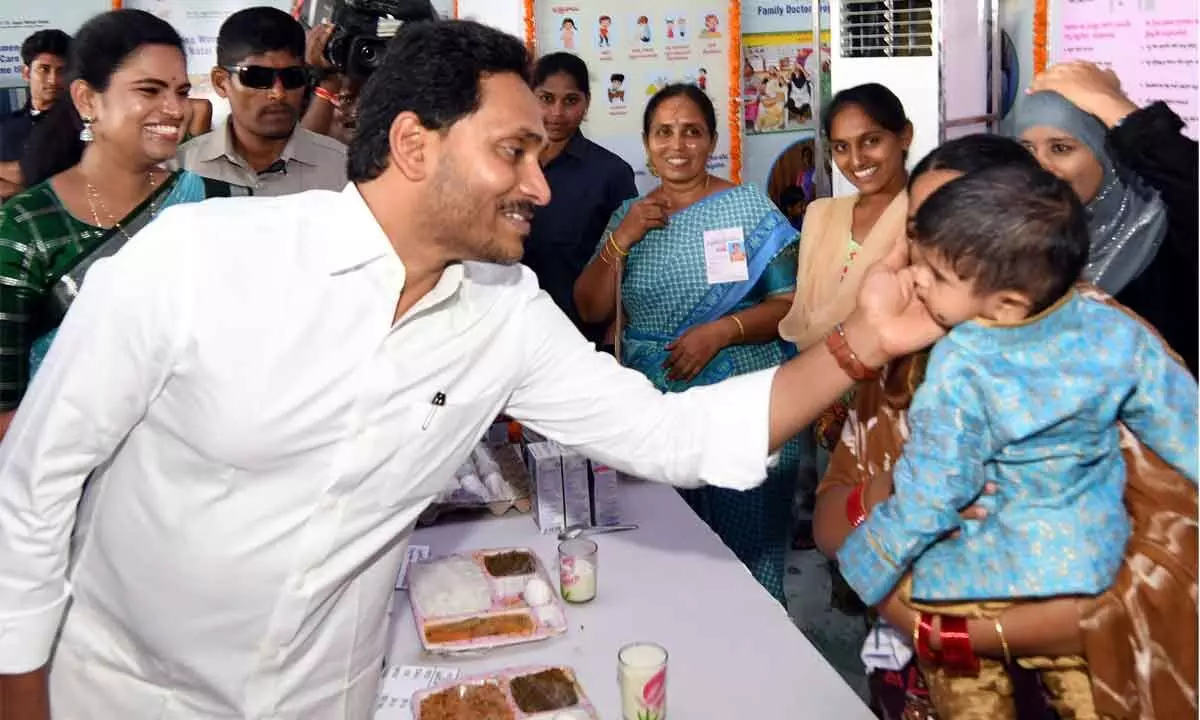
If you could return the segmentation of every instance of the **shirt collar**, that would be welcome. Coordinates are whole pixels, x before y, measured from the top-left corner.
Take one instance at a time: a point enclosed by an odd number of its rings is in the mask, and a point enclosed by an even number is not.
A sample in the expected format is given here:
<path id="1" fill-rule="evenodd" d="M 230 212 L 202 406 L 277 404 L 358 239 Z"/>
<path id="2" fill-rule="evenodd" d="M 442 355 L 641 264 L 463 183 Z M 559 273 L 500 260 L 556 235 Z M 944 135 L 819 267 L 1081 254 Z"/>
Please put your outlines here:
<path id="1" fill-rule="evenodd" d="M 587 153 L 589 141 L 584 137 L 581 131 L 576 131 L 565 147 L 563 153 L 579 159 L 584 159 Z"/>
<path id="2" fill-rule="evenodd" d="M 214 131 L 201 136 L 203 143 L 196 157 L 200 162 L 210 162 L 224 157 L 235 164 L 248 169 L 248 165 L 235 149 L 233 141 L 233 119 L 230 115 L 221 131 Z M 318 160 L 315 156 L 313 138 L 309 136 L 309 132 L 297 125 L 278 159 L 285 165 L 293 161 L 306 165 L 316 165 Z"/>
<path id="3" fill-rule="evenodd" d="M 585 160 L 590 150 L 590 142 L 583 135 L 581 131 L 576 131 L 565 147 L 562 154 L 581 161 Z"/>
<path id="4" fill-rule="evenodd" d="M 336 233 L 329 233 L 330 237 L 337 237 L 338 241 L 330 242 L 329 272 L 333 275 L 347 273 L 369 265 L 381 259 L 391 259 L 403 274 L 403 267 L 390 241 L 363 198 L 354 182 L 347 184 L 338 197 L 336 210 L 324 213 L 324 217 L 336 222 Z M 430 299 L 438 301 L 452 294 L 461 284 L 464 278 L 464 267 L 460 262 L 446 267 Z M 399 284 L 404 284 L 402 275 Z"/>
<path id="5" fill-rule="evenodd" d="M 560 153 L 551 160 L 543 169 L 547 170 L 559 164 L 565 158 L 569 158 L 581 162 L 585 160 L 588 152 L 589 141 L 583 137 L 581 132 L 577 131 L 568 142 Z"/>

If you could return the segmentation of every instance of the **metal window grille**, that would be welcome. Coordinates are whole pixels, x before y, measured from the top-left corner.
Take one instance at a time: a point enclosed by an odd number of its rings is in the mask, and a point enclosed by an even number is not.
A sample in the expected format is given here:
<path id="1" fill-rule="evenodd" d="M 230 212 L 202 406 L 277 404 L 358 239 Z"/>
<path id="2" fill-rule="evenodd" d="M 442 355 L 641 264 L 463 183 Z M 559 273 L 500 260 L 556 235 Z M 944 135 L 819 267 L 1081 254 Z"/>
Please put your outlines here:
<path id="1" fill-rule="evenodd" d="M 851 58 L 932 56 L 933 52 L 933 17 L 932 0 L 842 0 L 840 7 L 842 57 Z"/>

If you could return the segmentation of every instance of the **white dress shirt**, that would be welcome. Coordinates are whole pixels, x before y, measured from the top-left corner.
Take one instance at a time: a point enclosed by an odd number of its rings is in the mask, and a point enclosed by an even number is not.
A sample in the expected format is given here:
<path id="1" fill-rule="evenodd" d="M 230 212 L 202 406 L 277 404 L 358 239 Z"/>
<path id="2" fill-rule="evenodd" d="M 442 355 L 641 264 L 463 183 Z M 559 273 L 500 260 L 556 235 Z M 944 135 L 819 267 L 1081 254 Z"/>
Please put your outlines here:
<path id="1" fill-rule="evenodd" d="M 500 411 L 508 413 L 541 433 L 636 475 L 687 485 L 756 486 L 766 474 L 771 371 L 749 375 L 715 386 L 664 397 L 642 376 L 593 351 L 523 267 L 468 263 L 446 269 L 435 289 L 393 325 L 406 271 L 355 188 L 341 192 L 315 191 L 286 197 L 221 199 L 170 208 L 113 258 L 95 264 L 0 449 L 0 673 L 25 672 L 43 665 L 52 653 L 51 696 L 55 720 L 177 718 L 365 719 L 373 709 L 385 640 L 386 611 L 410 529 Z M 441 391 L 446 405 L 435 409 L 430 400 Z"/>

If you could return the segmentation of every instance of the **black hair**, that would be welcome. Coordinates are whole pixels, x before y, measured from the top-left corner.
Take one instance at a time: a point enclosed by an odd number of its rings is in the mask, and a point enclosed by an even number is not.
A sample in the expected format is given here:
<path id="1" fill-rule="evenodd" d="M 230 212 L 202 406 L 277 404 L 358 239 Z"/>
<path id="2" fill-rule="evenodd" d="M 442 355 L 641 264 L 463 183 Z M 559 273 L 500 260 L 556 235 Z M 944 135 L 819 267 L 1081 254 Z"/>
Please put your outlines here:
<path id="1" fill-rule="evenodd" d="M 274 51 L 287 51 L 302 61 L 305 56 L 306 37 L 303 26 L 288 13 L 276 8 L 259 6 L 245 9 L 231 14 L 221 25 L 218 34 L 216 52 L 217 64 L 226 67 L 242 63 L 247 57 Z"/>
<path id="2" fill-rule="evenodd" d="M 21 45 L 20 54 L 23 65 L 30 66 L 39 55 L 46 54 L 52 55 L 66 60 L 69 54 L 71 42 L 71 36 L 59 29 L 44 29 L 36 32 L 27 37 Z"/>
<path id="3" fill-rule="evenodd" d="M 668 85 L 657 91 L 647 104 L 643 116 L 643 134 L 645 138 L 649 136 L 653 117 L 659 106 L 666 100 L 677 97 L 684 97 L 691 100 L 700 110 L 710 134 L 715 136 L 717 132 L 717 123 L 715 107 L 708 95 L 695 84 L 687 83 L 676 83 Z"/>
<path id="4" fill-rule="evenodd" d="M 1005 163 L 966 174 L 939 187 L 920 207 L 915 215 L 913 243 L 946 261 L 959 277 L 973 281 L 976 293 L 985 294 L 1001 291 L 1017 291 L 1029 297 L 1032 313 L 1040 312 L 1062 297 L 1079 278 L 1085 266 L 1089 249 L 1089 236 L 1084 208 L 1070 185 L 1035 164 Z"/>
<path id="5" fill-rule="evenodd" d="M 556 52 L 540 57 L 536 64 L 533 73 L 532 86 L 536 87 L 542 84 L 551 76 L 562 73 L 570 76 L 582 93 L 590 98 L 590 88 L 588 72 L 588 68 L 584 60 L 573 54 L 565 52 Z"/>
<path id="6" fill-rule="evenodd" d="M 850 106 L 857 106 L 875 123 L 892 133 L 898 135 L 911 125 L 900 100 L 894 93 L 882 84 L 871 82 L 844 89 L 835 94 L 822 117 L 822 130 L 826 138 L 830 136 L 833 121 L 840 112 Z"/>
<path id="7" fill-rule="evenodd" d="M 1003 165 L 1020 165 L 1028 167 L 1037 167 L 1038 163 L 1032 154 L 1016 140 L 999 135 L 978 133 L 961 137 L 945 142 L 931 151 L 916 164 L 909 176 L 909 189 L 918 177 L 928 172 L 939 170 L 955 171 L 963 174 Z"/>
<path id="8" fill-rule="evenodd" d="M 626 79 L 624 73 L 615 73 L 610 76 L 610 81 L 622 82 L 623 83 Z"/>
<path id="9" fill-rule="evenodd" d="M 113 74 L 140 48 L 153 45 L 173 47 L 184 53 L 183 39 L 169 23 L 148 12 L 132 9 L 121 9 L 100 14 L 87 21 L 79 30 L 72 41 L 68 64 L 69 81 L 82 80 L 99 93 L 107 90 Z M 84 122 L 69 97 L 65 97 L 48 111 L 46 118 L 36 124 L 31 132 L 20 159 L 20 168 L 25 186 L 32 186 L 72 167 L 80 161 L 85 145 L 79 137 Z"/>
<path id="10" fill-rule="evenodd" d="M 524 44 L 517 38 L 504 32 L 472 21 L 446 20 L 404 24 L 390 42 L 382 63 L 365 84 L 358 103 L 357 130 L 348 151 L 348 179 L 356 183 L 376 179 L 389 166 L 389 131 L 396 117 L 404 112 L 414 112 L 424 128 L 443 131 L 480 108 L 482 80 L 487 76 L 511 73 L 528 83 L 530 79 L 530 61 Z"/>

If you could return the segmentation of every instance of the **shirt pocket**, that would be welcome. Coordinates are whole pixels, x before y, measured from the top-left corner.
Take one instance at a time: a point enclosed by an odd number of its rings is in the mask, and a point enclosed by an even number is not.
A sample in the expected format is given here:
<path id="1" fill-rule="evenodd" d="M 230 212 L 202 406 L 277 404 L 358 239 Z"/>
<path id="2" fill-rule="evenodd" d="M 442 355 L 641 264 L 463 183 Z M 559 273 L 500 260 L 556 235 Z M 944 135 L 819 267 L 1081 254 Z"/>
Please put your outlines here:
<path id="1" fill-rule="evenodd" d="M 461 393 L 455 400 L 449 391 L 441 396 L 441 404 L 433 400 L 414 404 L 406 410 L 400 428 L 402 450 L 396 454 L 380 486 L 380 502 L 387 507 L 395 507 L 418 499 L 432 501 L 452 482 L 455 472 L 467 459 L 498 415 L 504 403 L 505 395 L 498 390 L 469 396 Z"/>

